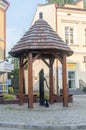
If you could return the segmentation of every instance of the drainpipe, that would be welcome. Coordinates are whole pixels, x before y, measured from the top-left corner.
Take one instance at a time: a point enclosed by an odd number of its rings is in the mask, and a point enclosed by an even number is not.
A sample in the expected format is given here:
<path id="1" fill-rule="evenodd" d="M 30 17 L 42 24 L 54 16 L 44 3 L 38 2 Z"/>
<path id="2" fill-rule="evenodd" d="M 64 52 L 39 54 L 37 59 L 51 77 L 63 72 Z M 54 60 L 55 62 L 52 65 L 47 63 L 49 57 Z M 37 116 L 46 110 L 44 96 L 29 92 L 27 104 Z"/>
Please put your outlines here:
<path id="1" fill-rule="evenodd" d="M 55 26 L 56 24 L 55 29 L 57 33 L 57 9 L 58 5 L 59 4 L 55 3 Z"/>
<path id="2" fill-rule="evenodd" d="M 6 57 L 6 12 L 8 8 L 10 5 L 9 1 L 8 3 L 7 1 L 7 7 L 5 8 L 4 15 L 4 34 L 5 32 L 4 41 L 4 60 Z"/>
<path id="3" fill-rule="evenodd" d="M 56 59 L 56 86 L 57 90 L 56 88 L 57 93 L 56 93 L 58 96 L 58 88 L 59 90 L 58 81 L 58 59 Z M 59 4 L 55 3 L 55 28 L 57 34 L 57 9 L 58 5 Z"/>

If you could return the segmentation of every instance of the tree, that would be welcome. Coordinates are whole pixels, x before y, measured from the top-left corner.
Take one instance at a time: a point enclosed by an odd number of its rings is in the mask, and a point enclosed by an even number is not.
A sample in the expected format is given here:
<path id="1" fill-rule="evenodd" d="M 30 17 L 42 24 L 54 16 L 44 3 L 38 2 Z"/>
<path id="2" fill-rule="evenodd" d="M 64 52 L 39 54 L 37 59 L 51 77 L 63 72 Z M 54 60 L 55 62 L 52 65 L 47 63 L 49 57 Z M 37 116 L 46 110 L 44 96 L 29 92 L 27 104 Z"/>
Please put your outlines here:
<path id="1" fill-rule="evenodd" d="M 84 7 L 86 10 L 86 0 L 84 0 Z"/>
<path id="2" fill-rule="evenodd" d="M 7 57 L 7 60 L 11 62 L 14 66 L 14 70 L 13 71 L 8 73 L 8 79 L 11 79 L 11 84 L 14 90 L 18 89 L 17 90 L 19 89 L 19 59 L 17 58 L 15 58 L 10 55 Z"/>
<path id="3" fill-rule="evenodd" d="M 45 0 L 49 3 L 58 3 L 58 4 L 63 6 L 65 4 L 76 4 L 76 2 L 80 1 L 78 0 Z M 86 10 L 86 0 L 82 0 L 84 1 L 84 7 Z"/>
<path id="4" fill-rule="evenodd" d="M 70 4 L 75 4 L 76 0 L 45 0 L 49 3 L 54 3 L 55 2 L 59 4 L 59 5 Z"/>

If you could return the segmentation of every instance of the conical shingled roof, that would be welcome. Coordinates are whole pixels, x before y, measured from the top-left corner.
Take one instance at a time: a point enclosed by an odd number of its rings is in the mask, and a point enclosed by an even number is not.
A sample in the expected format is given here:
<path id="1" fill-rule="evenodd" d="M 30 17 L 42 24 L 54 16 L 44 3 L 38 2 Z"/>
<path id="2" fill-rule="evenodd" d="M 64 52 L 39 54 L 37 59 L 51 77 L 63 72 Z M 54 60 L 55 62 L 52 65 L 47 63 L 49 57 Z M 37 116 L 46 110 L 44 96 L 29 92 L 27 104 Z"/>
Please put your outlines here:
<path id="1" fill-rule="evenodd" d="M 34 50 L 34 51 L 49 50 L 54 50 L 55 52 L 60 51 L 61 51 L 65 52 L 68 56 L 72 55 L 73 51 L 69 48 L 59 36 L 50 26 L 42 17 L 42 15 L 41 15 L 39 20 L 36 21 L 31 27 L 23 36 L 19 41 L 11 50 L 9 53 L 10 54 L 15 57 L 19 57 L 19 55 L 25 52 L 28 52 Z"/>

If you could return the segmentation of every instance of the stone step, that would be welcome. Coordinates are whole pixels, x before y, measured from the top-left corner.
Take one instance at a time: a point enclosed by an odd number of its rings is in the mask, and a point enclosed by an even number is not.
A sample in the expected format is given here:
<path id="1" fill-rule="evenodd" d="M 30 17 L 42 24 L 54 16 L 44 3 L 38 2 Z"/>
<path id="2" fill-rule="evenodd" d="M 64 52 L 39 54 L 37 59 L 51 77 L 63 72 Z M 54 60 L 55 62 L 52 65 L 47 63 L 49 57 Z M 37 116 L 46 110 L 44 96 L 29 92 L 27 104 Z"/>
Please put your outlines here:
<path id="1" fill-rule="evenodd" d="M 78 88 L 76 89 L 71 89 L 67 90 L 69 91 L 69 94 L 77 95 L 81 95 L 86 94 L 85 92 Z"/>

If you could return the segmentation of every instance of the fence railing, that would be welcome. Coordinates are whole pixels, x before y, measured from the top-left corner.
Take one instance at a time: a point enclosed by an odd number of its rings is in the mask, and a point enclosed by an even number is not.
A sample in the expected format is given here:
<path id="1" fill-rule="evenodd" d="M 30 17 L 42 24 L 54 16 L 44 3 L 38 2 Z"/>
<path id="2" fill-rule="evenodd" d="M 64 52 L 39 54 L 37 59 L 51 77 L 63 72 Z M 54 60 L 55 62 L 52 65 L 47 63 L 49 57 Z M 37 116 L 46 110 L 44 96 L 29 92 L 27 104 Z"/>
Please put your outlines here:
<path id="1" fill-rule="evenodd" d="M 8 84 L 4 83 L 0 83 L 0 93 L 8 93 Z"/>

